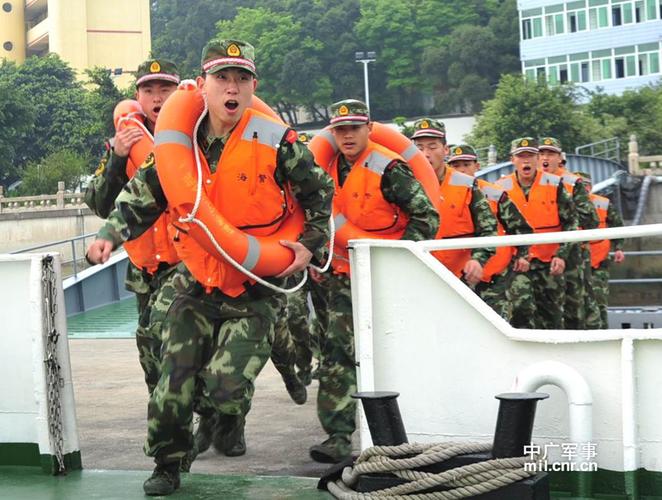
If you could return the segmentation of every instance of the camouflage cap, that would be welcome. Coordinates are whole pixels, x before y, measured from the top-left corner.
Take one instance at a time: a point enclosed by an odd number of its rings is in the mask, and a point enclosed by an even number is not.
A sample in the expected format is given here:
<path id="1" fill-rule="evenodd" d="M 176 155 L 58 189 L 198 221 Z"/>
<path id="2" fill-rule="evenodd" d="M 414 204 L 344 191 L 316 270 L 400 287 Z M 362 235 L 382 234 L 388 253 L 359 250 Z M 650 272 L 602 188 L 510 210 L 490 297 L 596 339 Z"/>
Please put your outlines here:
<path id="1" fill-rule="evenodd" d="M 233 67 L 244 69 L 257 76 L 254 60 L 254 48 L 251 44 L 239 40 L 225 39 L 213 39 L 207 43 L 202 52 L 201 63 L 202 70 L 207 73 L 215 73 L 225 68 Z"/>
<path id="2" fill-rule="evenodd" d="M 164 59 L 149 59 L 140 64 L 136 72 L 136 87 L 149 81 L 159 80 L 178 84 L 180 79 L 176 65 L 172 62 Z"/>
<path id="3" fill-rule="evenodd" d="M 426 137 L 445 139 L 446 133 L 445 125 L 443 122 L 429 118 L 423 118 L 416 121 L 413 126 L 414 128 L 414 132 L 411 139 Z"/>
<path id="4" fill-rule="evenodd" d="M 458 144 L 450 147 L 450 155 L 447 161 L 450 163 L 454 161 L 464 160 L 473 161 L 477 161 L 477 154 L 474 148 L 467 144 Z"/>
<path id="5" fill-rule="evenodd" d="M 331 129 L 332 128 L 343 125 L 352 125 L 367 124 L 370 120 L 367 105 L 361 101 L 353 99 L 346 99 L 337 102 L 331 105 L 330 110 L 331 117 L 330 122 Z"/>
<path id="6" fill-rule="evenodd" d="M 553 137 L 540 137 L 539 142 L 538 150 L 548 150 L 560 153 L 562 152 L 561 142 L 557 139 Z"/>
<path id="7" fill-rule="evenodd" d="M 510 155 L 516 155 L 524 152 L 539 153 L 538 145 L 538 141 L 534 138 L 530 137 L 522 137 L 524 138 L 519 138 L 512 141 L 511 144 Z"/>
<path id="8" fill-rule="evenodd" d="M 592 179 L 591 175 L 589 173 L 585 172 L 577 171 L 579 172 L 574 172 L 574 174 L 579 176 L 589 181 L 589 184 Z"/>

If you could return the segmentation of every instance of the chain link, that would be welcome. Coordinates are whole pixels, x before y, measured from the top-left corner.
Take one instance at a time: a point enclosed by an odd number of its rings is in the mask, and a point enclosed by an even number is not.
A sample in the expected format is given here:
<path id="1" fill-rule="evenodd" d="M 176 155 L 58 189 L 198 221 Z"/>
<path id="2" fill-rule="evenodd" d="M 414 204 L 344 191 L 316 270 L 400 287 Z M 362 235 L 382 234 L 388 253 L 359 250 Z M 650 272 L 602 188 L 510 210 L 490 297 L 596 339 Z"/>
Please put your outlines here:
<path id="1" fill-rule="evenodd" d="M 56 279 L 52 256 L 47 256 L 42 261 L 42 278 L 44 294 L 44 311 L 46 335 L 45 363 L 47 374 L 47 392 L 49 435 L 58 465 L 57 475 L 66 473 L 64 461 L 64 443 L 60 391 L 64 384 L 64 380 L 61 375 L 57 357 L 57 344 L 59 336 L 56 326 L 57 303 L 56 298 L 57 294 Z"/>

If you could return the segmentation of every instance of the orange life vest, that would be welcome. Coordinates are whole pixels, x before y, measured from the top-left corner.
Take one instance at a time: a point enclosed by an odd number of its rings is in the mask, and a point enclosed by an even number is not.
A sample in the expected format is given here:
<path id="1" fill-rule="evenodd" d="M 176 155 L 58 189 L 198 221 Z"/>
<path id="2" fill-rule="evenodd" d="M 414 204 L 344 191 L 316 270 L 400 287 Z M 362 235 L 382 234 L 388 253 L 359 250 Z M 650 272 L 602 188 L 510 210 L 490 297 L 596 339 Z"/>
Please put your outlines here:
<path id="1" fill-rule="evenodd" d="M 575 184 L 581 179 L 578 175 L 569 172 L 562 167 L 559 167 L 557 175 L 561 178 L 564 186 L 567 192 L 571 195 L 573 194 Z"/>
<path id="2" fill-rule="evenodd" d="M 336 217 L 336 231 L 341 229 L 343 219 L 349 221 L 361 229 L 375 235 L 375 239 L 385 235 L 389 235 L 399 238 L 403 235 L 409 218 L 398 206 L 385 200 L 381 190 L 381 180 L 387 166 L 395 160 L 404 161 L 398 154 L 372 141 L 368 141 L 368 145 L 353 165 L 341 188 L 338 176 L 339 155 L 337 155 L 329 171 L 335 183 L 334 206 L 343 217 Z M 336 243 L 334 247 L 334 253 L 332 264 L 334 272 L 341 274 L 349 274 L 349 258 L 347 248 Z"/>
<path id="3" fill-rule="evenodd" d="M 472 197 L 472 189 L 475 181 L 473 177 L 457 171 L 447 165 L 444 179 L 440 185 L 440 201 L 439 205 L 440 225 L 436 239 L 471 237 L 476 233 L 470 208 Z M 471 258 L 471 249 L 454 249 L 431 252 L 435 257 L 459 278 L 465 265 Z"/>
<path id="4" fill-rule="evenodd" d="M 151 227 L 138 237 L 123 244 L 131 262 L 138 268 L 151 274 L 155 273 L 161 263 L 173 265 L 179 262 L 176 251 L 169 237 L 167 228 L 172 219 L 170 211 L 166 210 Z M 153 149 L 153 139 L 144 133 L 142 138 L 135 144 L 131 148 L 127 162 L 126 171 L 127 176 L 131 179 Z M 140 106 L 136 101 L 126 100 L 121 102 L 116 106 L 114 114 L 115 127 L 118 131 L 128 127 L 140 127 L 133 121 L 123 121 L 122 118 L 131 118 L 142 121 L 145 119 Z"/>
<path id="5" fill-rule="evenodd" d="M 531 187 L 527 199 L 517 179 L 516 172 L 498 180 L 497 183 L 507 191 L 511 199 L 536 233 L 558 232 L 562 230 L 557 204 L 558 188 L 561 177 L 538 170 L 532 186 Z M 559 244 L 546 244 L 544 245 L 532 245 L 529 249 L 529 257 L 538 259 L 543 262 L 550 262 L 559 248 Z"/>
<path id="6" fill-rule="evenodd" d="M 483 269 L 483 274 L 482 281 L 488 283 L 492 280 L 493 276 L 500 274 L 508 268 L 513 257 L 516 253 L 516 247 L 506 247 L 496 247 L 496 254 L 488 260 Z M 479 188 L 486 198 L 494 215 L 497 220 L 497 235 L 505 235 L 506 233 L 497 216 L 498 212 L 498 203 L 505 191 L 502 187 L 488 182 L 482 179 L 478 179 L 477 182 Z"/>
<path id="7" fill-rule="evenodd" d="M 595 240 L 590 242 L 591 262 L 592 268 L 598 268 L 602 262 L 608 258 L 609 253 L 611 246 L 611 240 Z M 598 228 L 608 228 L 607 221 L 608 209 L 610 201 L 608 198 L 593 194 L 588 194 L 596 210 L 599 220 Z"/>
<path id="8" fill-rule="evenodd" d="M 277 232 L 283 223 L 294 210 L 294 203 L 290 191 L 279 186 L 274 177 L 277 161 L 278 148 L 284 136 L 290 129 L 279 120 L 248 107 L 232 132 L 223 150 L 215 172 L 211 173 L 204 156 L 200 153 L 203 163 L 202 184 L 205 195 L 222 216 L 234 227 L 253 237 L 271 235 Z M 175 222 L 171 230 L 178 254 L 194 277 L 209 290 L 219 287 L 226 295 L 237 297 L 245 291 L 245 282 L 255 283 L 223 259 L 212 255 L 187 233 L 194 225 Z M 249 240 L 257 242 L 255 238 Z"/>

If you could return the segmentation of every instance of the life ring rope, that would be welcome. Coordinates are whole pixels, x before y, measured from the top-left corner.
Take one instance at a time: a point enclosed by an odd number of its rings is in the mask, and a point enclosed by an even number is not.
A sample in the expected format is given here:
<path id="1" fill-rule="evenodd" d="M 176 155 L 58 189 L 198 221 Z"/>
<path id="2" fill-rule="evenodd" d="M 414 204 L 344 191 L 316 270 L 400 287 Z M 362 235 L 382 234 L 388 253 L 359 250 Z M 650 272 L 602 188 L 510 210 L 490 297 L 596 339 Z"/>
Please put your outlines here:
<path id="1" fill-rule="evenodd" d="M 202 229 L 218 252 L 236 269 L 240 272 L 264 286 L 276 292 L 289 294 L 297 291 L 305 285 L 308 277 L 308 271 L 304 268 L 302 280 L 291 288 L 283 288 L 273 284 L 263 279 L 244 267 L 234 259 L 223 249 L 207 226 L 200 219 L 196 218 L 202 196 L 202 165 L 197 138 L 199 128 L 203 120 L 208 113 L 207 96 L 203 94 L 204 108 L 200 116 L 196 122 L 193 132 L 193 148 L 197 172 L 197 183 L 195 203 L 191 211 L 184 217 L 177 219 L 182 223 L 194 223 Z M 331 232 L 330 241 L 330 252 L 332 251 L 334 240 L 334 230 L 333 217 L 331 217 L 329 223 Z M 331 260 L 330 255 L 325 265 L 321 268 L 310 265 L 315 270 L 322 273 L 327 271 L 330 266 Z"/>

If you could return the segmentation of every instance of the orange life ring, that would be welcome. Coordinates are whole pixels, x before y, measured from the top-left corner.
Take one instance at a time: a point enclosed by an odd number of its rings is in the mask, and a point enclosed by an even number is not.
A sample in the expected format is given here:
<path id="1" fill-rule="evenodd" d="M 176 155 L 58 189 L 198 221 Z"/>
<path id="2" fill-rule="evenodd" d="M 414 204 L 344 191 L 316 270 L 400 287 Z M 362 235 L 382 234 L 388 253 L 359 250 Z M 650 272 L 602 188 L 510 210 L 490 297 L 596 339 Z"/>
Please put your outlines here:
<path id="1" fill-rule="evenodd" d="M 403 157 L 411 168 L 415 177 L 420 183 L 434 206 L 438 209 L 440 197 L 439 182 L 434 170 L 421 151 L 405 136 L 393 128 L 377 122 L 373 122 L 373 126 L 369 136 L 370 140 L 393 151 Z M 316 163 L 328 172 L 338 152 L 338 148 L 328 125 L 323 131 L 313 137 L 308 145 L 309 150 L 313 153 Z M 344 220 L 342 225 L 336 223 L 335 241 L 341 246 L 346 247 L 350 239 L 376 239 L 375 233 L 365 231 L 349 221 Z M 378 239 L 398 239 L 399 235 L 395 233 L 388 235 L 379 235 Z M 339 211 L 334 203 L 333 211 L 334 219 L 338 222 Z"/>
<path id="2" fill-rule="evenodd" d="M 140 128 L 143 132 L 143 137 L 131 147 L 129 155 L 130 165 L 127 165 L 127 172 L 130 178 L 134 175 L 136 170 L 144 162 L 148 155 L 152 153 L 154 145 L 153 138 L 148 132 L 144 124 L 145 115 L 139 103 L 135 100 L 127 99 L 118 103 L 114 109 L 113 118 L 115 129 L 118 132 L 126 128 L 131 127 Z"/>
<path id="3" fill-rule="evenodd" d="M 190 85 L 181 87 L 169 97 L 159 114 L 155 132 L 155 151 L 157 171 L 161 185 L 169 204 L 179 216 L 186 217 L 194 209 L 198 186 L 198 176 L 192 141 L 195 125 L 205 108 L 204 98 L 200 91 Z M 304 217 L 303 210 L 297 205 L 295 210 L 274 234 L 266 236 L 253 236 L 238 229 L 225 218 L 209 200 L 203 188 L 200 197 L 200 201 L 195 217 L 207 227 L 219 245 L 238 263 L 251 262 L 250 271 L 259 276 L 272 276 L 278 274 L 288 267 L 294 260 L 294 252 L 280 244 L 280 240 L 296 241 L 303 229 Z M 219 260 L 225 259 L 201 227 L 194 223 L 189 223 L 189 234 L 204 250 Z M 279 116 L 255 95 L 250 107 L 274 116 Z"/>

